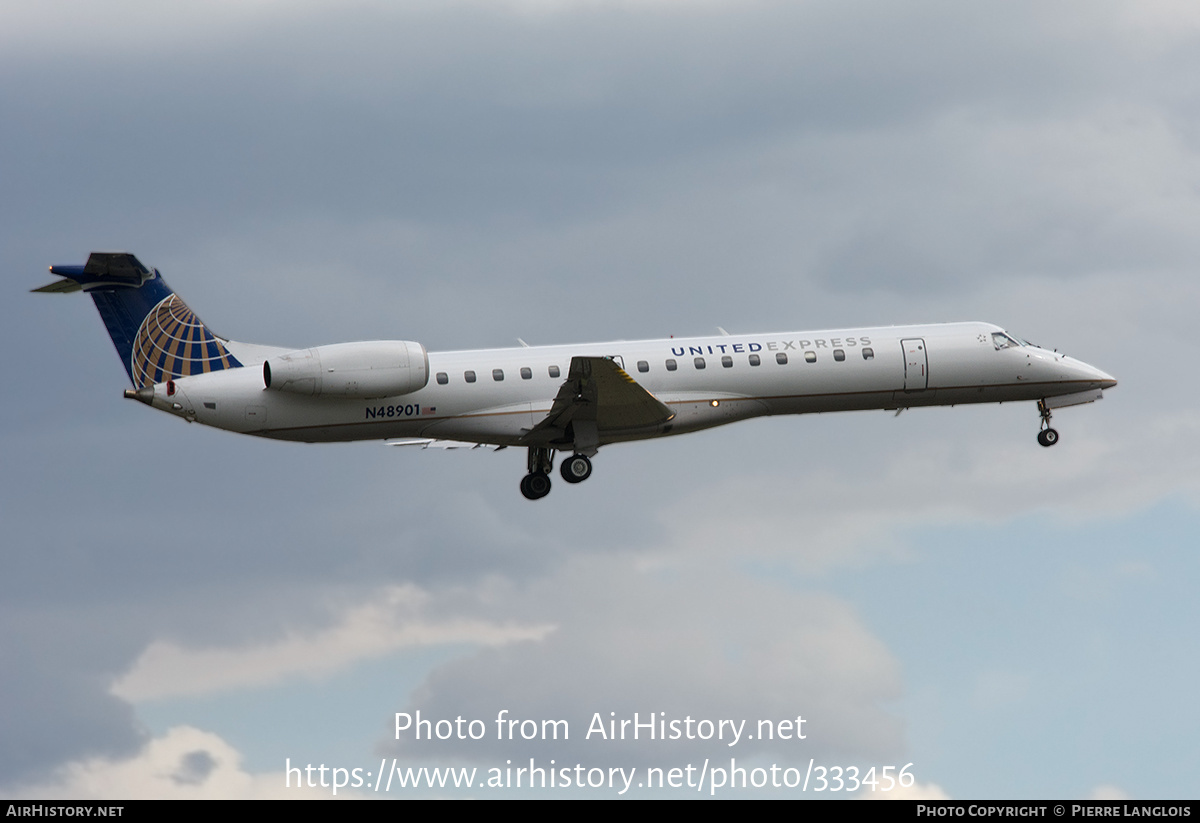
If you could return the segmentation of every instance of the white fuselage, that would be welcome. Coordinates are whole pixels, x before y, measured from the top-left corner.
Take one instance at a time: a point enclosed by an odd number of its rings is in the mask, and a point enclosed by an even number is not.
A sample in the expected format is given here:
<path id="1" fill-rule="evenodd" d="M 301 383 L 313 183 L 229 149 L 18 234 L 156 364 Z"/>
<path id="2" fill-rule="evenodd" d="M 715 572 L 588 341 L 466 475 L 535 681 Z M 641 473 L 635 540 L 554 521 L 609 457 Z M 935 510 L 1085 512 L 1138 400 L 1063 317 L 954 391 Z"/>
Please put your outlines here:
<path id="1" fill-rule="evenodd" d="M 1096 393 L 1117 383 L 1111 376 L 1078 360 L 1027 344 L 997 345 L 1001 328 L 982 322 L 750 335 L 739 335 L 427 353 L 428 382 L 421 389 L 397 396 L 366 399 L 292 394 L 265 388 L 262 363 L 285 350 L 229 342 L 227 346 L 246 367 L 174 379 L 170 397 L 166 384 L 155 385 L 152 405 L 196 422 L 257 436 L 312 442 L 419 437 L 500 445 L 517 445 L 549 412 L 574 356 L 608 357 L 616 361 L 635 382 L 675 412 L 672 420 L 649 428 L 602 434 L 601 444 L 688 432 L 757 416 L 1045 399 Z"/>

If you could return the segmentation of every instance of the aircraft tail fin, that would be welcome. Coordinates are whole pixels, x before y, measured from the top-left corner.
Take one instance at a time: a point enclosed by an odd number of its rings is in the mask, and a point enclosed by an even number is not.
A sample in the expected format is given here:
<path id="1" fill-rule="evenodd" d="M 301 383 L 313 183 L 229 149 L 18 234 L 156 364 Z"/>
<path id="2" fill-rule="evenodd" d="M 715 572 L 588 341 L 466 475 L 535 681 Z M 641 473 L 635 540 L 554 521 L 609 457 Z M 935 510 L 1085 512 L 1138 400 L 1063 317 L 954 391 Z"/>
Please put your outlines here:
<path id="1" fill-rule="evenodd" d="M 134 255 L 123 252 L 93 252 L 85 265 L 51 266 L 49 272 L 64 278 L 32 291 L 36 293 L 66 293 L 85 291 L 91 296 L 135 389 L 180 377 L 238 367 L 242 365 L 229 351 L 224 340 L 214 335 L 169 287 L 156 269 L 147 268 Z"/>

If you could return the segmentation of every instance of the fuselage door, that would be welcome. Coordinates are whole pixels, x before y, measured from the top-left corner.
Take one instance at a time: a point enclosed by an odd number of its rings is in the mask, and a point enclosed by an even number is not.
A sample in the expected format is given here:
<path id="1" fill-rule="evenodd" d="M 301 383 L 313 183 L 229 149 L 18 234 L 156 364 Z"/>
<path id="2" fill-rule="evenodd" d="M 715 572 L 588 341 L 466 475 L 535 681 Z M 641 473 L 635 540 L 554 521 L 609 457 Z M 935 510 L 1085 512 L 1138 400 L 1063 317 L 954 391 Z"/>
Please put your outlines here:
<path id="1" fill-rule="evenodd" d="M 904 384 L 904 391 L 909 392 L 926 390 L 928 383 L 928 364 L 926 347 L 923 338 L 909 338 L 901 340 L 905 361 Z"/>

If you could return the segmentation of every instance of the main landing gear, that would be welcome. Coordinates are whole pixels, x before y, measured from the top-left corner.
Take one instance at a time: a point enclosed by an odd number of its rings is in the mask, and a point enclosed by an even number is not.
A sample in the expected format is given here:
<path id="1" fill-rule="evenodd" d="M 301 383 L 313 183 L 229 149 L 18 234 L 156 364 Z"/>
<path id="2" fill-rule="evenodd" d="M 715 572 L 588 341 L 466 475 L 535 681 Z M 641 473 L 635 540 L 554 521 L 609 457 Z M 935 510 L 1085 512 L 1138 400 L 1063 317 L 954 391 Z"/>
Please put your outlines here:
<path id="1" fill-rule="evenodd" d="M 538 500 L 549 494 L 552 485 L 549 476 L 553 466 L 554 451 L 548 447 L 528 447 L 527 469 L 528 473 L 521 479 L 520 488 L 522 493 L 528 500 Z"/>
<path id="2" fill-rule="evenodd" d="M 528 472 L 522 479 L 520 485 L 521 492 L 527 499 L 538 500 L 549 494 L 552 484 L 549 476 L 553 468 L 553 450 L 545 447 L 529 447 L 528 452 Z M 588 456 L 581 454 L 575 454 L 563 461 L 560 467 L 560 474 L 566 482 L 573 484 L 586 480 L 592 474 L 592 463 Z"/>
<path id="3" fill-rule="evenodd" d="M 590 460 L 586 455 L 576 454 L 561 463 L 560 473 L 564 480 L 573 484 L 581 482 L 590 477 L 593 468 Z"/>
<path id="4" fill-rule="evenodd" d="M 1059 439 L 1059 435 L 1056 429 L 1050 427 L 1051 415 L 1051 409 L 1046 405 L 1044 399 L 1038 402 L 1038 408 L 1041 418 L 1041 430 L 1037 437 L 1038 443 L 1044 447 L 1049 447 L 1055 445 Z"/>
<path id="5" fill-rule="evenodd" d="M 550 478 L 545 473 L 539 472 L 530 473 L 523 477 L 520 484 L 521 492 L 527 499 L 536 500 L 545 496 L 550 492 L 551 486 Z"/>

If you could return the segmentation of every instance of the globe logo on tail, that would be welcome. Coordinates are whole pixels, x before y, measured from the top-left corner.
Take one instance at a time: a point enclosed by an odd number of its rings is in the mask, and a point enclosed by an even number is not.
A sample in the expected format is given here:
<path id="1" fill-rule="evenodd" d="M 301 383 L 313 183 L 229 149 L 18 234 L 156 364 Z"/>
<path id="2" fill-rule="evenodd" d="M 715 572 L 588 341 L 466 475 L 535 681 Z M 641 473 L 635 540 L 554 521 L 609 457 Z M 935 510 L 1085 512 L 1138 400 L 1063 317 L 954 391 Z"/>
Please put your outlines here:
<path id="1" fill-rule="evenodd" d="M 133 341 L 131 363 L 135 386 L 140 387 L 156 384 L 170 379 L 238 367 L 240 363 L 204 325 L 177 295 L 171 294 L 156 305 L 145 317 Z"/>

